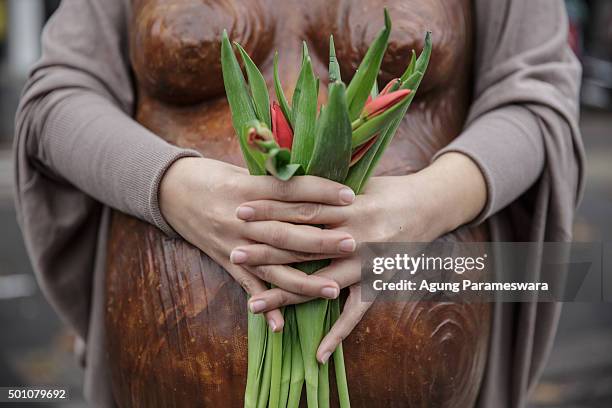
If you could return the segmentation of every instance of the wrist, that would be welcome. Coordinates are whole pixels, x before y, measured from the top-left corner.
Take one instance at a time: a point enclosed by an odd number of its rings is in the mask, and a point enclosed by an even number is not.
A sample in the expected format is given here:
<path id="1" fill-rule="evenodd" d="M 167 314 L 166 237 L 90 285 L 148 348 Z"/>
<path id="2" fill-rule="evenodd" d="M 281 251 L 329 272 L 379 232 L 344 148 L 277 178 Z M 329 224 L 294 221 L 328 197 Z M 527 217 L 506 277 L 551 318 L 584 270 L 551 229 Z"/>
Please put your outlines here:
<path id="1" fill-rule="evenodd" d="M 431 230 L 435 235 L 434 239 L 474 220 L 484 208 L 487 200 L 487 191 L 485 179 L 477 165 L 467 156 L 461 153 L 450 152 L 440 156 L 429 166 L 415 174 L 419 185 L 418 189 L 422 204 L 422 213 Z"/>
<path id="2" fill-rule="evenodd" d="M 177 232 L 180 228 L 180 218 L 184 211 L 180 203 L 188 192 L 189 176 L 192 173 L 193 165 L 203 159 L 196 157 L 184 157 L 175 161 L 166 171 L 160 183 L 159 190 L 159 209 L 166 222 Z"/>

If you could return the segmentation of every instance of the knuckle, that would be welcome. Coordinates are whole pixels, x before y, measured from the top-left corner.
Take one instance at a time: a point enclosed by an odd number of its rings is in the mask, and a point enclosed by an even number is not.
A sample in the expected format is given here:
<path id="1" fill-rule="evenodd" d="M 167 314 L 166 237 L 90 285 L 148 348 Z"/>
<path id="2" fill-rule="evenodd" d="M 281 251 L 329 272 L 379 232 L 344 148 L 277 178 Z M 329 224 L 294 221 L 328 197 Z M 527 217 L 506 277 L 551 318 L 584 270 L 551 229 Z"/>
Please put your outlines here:
<path id="1" fill-rule="evenodd" d="M 346 332 L 347 331 L 342 330 L 342 331 L 337 332 L 332 336 L 332 340 L 336 346 L 340 344 L 343 340 L 345 340 L 348 335 Z"/>
<path id="2" fill-rule="evenodd" d="M 270 277 L 271 273 L 271 270 L 269 266 L 258 266 L 256 267 L 255 268 L 255 272 L 258 277 L 263 280 L 267 282 L 269 282 Z"/>
<path id="3" fill-rule="evenodd" d="M 225 190 L 231 193 L 236 193 L 243 190 L 244 183 L 242 182 L 243 178 L 243 174 L 236 173 L 227 177 L 224 182 L 223 186 Z"/>
<path id="4" fill-rule="evenodd" d="M 363 305 L 364 304 L 359 304 L 355 309 L 351 317 L 351 321 L 353 325 L 353 327 L 357 325 L 361 320 L 365 314 L 368 309 L 368 307 Z"/>
<path id="5" fill-rule="evenodd" d="M 317 238 L 316 244 L 317 252 L 319 253 L 323 253 L 332 252 L 327 250 L 329 249 L 333 251 L 333 249 L 330 240 L 329 240 L 324 237 L 319 237 L 321 238 Z"/>
<path id="6" fill-rule="evenodd" d="M 299 252 L 294 252 L 294 257 L 296 261 L 306 261 L 317 260 L 319 254 L 315 253 Z"/>
<path id="7" fill-rule="evenodd" d="M 313 186 L 320 190 L 335 189 L 339 189 L 343 187 L 342 185 L 331 180 L 321 177 L 309 175 L 310 176 L 303 177 L 302 180 L 309 183 Z"/>
<path id="8" fill-rule="evenodd" d="M 256 213 L 259 213 L 260 217 L 261 217 L 265 220 L 267 220 L 271 219 L 273 215 L 273 211 L 272 207 L 269 203 L 265 202 L 262 202 L 255 206 L 254 206 Z"/>
<path id="9" fill-rule="evenodd" d="M 316 220 L 322 212 L 322 205 L 315 203 L 305 203 L 299 205 L 297 210 L 298 212 L 298 222 L 305 223 L 309 223 Z"/>
<path id="10" fill-rule="evenodd" d="M 227 228 L 228 223 L 223 214 L 219 214 L 216 216 L 212 216 L 208 221 L 212 231 L 221 231 L 225 228 Z"/>
<path id="11" fill-rule="evenodd" d="M 239 284 L 248 294 L 252 294 L 254 289 L 254 285 L 252 280 L 247 277 L 239 277 L 237 280 Z"/>
<path id="12" fill-rule="evenodd" d="M 305 275 L 300 277 L 296 284 L 296 289 L 298 292 L 303 294 L 306 293 L 308 286 L 306 282 L 307 278 Z"/>
<path id="13" fill-rule="evenodd" d="M 277 293 L 277 298 L 278 304 L 279 306 L 283 306 L 288 304 L 288 297 L 286 292 L 281 290 L 278 290 Z"/>
<path id="14" fill-rule="evenodd" d="M 270 234 L 270 241 L 273 246 L 277 247 L 281 247 L 286 244 L 287 238 L 287 233 L 286 228 L 281 225 L 278 225 L 271 229 Z"/>
<path id="15" fill-rule="evenodd" d="M 293 184 L 290 182 L 286 182 L 278 180 L 274 180 L 271 187 L 273 193 L 275 197 L 282 199 L 286 199 L 290 197 L 292 193 L 293 189 Z"/>
<path id="16" fill-rule="evenodd" d="M 272 253 L 271 249 L 267 246 L 265 245 L 261 245 L 256 252 L 256 256 L 254 256 L 254 260 L 255 258 L 257 262 L 267 263 L 271 263 Z"/>
<path id="17" fill-rule="evenodd" d="M 350 219 L 367 219 L 371 223 L 372 219 L 368 216 L 363 216 L 358 210 L 357 206 L 351 205 L 353 206 L 349 206 L 343 207 L 341 211 L 335 213 L 337 220 L 336 222 L 340 224 L 345 222 Z"/>

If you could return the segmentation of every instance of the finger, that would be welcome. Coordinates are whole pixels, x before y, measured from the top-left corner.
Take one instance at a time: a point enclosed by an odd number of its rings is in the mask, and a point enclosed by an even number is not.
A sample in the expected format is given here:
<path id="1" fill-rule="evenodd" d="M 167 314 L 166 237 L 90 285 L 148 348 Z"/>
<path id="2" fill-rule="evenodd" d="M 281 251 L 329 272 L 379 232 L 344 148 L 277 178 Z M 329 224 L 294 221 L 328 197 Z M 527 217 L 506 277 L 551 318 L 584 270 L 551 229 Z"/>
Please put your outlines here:
<path id="1" fill-rule="evenodd" d="M 348 258 L 342 258 L 336 259 L 328 266 L 319 270 L 314 274 L 317 276 L 324 277 L 337 282 L 340 288 L 344 288 L 352 285 L 360 281 L 361 281 L 361 262 L 359 257 L 355 256 Z"/>
<path id="2" fill-rule="evenodd" d="M 282 312 L 278 309 L 273 309 L 268 311 L 264 313 L 265 318 L 269 326 L 273 332 L 282 332 L 284 325 L 284 318 Z"/>
<path id="3" fill-rule="evenodd" d="M 286 306 L 303 303 L 313 299 L 313 297 L 298 294 L 279 288 L 273 288 L 251 297 L 249 301 L 249 307 L 253 313 L 260 313 Z M 354 259 L 340 259 L 336 260 L 328 267 L 322 269 L 314 274 L 314 276 L 321 276 L 332 279 L 337 282 L 340 288 L 344 288 L 352 285 L 360 281 L 360 263 L 358 258 Z"/>
<path id="4" fill-rule="evenodd" d="M 253 221 L 272 220 L 288 222 L 300 224 L 315 224 L 334 225 L 342 223 L 346 221 L 348 217 L 348 213 L 347 208 L 337 206 L 306 202 L 290 203 L 281 201 L 267 200 L 261 200 L 257 201 L 253 201 L 242 204 L 236 209 L 236 216 L 245 221 Z"/>
<path id="5" fill-rule="evenodd" d="M 293 305 L 303 303 L 313 299 L 313 297 L 306 296 L 293 293 L 280 288 L 273 288 L 254 296 L 249 299 L 248 306 L 252 313 L 264 313 L 270 310 L 274 310 L 284 306 Z"/>
<path id="6" fill-rule="evenodd" d="M 265 292 L 268 288 L 262 281 L 241 267 L 237 266 L 229 265 L 226 269 L 229 273 L 251 297 Z M 282 313 L 277 307 L 273 309 L 268 309 L 265 313 L 266 320 L 270 328 L 275 332 L 281 332 L 284 326 L 284 319 Z"/>
<path id="7" fill-rule="evenodd" d="M 283 201 L 300 202 L 314 202 L 335 205 L 349 205 L 355 200 L 355 194 L 351 189 L 339 183 L 319 177 L 309 176 L 294 177 L 288 181 L 281 181 L 271 176 L 265 177 L 259 176 L 250 178 L 247 189 L 247 195 L 256 200 L 267 199 Z"/>
<path id="8" fill-rule="evenodd" d="M 291 292 L 308 296 L 332 299 L 336 298 L 339 294 L 340 289 L 337 283 L 332 280 L 315 275 L 309 275 L 292 267 L 281 265 L 263 265 L 261 266 L 247 266 L 247 269 L 254 275 L 262 280 L 273 284 L 276 286 Z"/>
<path id="9" fill-rule="evenodd" d="M 334 230 L 328 230 L 306 225 L 295 225 L 278 221 L 258 221 L 244 224 L 242 230 L 244 237 L 253 241 L 270 245 L 277 248 L 303 252 L 334 254 L 343 254 L 355 252 L 356 247 L 356 241 L 346 232 Z"/>
<path id="10" fill-rule="evenodd" d="M 345 304 L 344 309 L 338 319 L 321 342 L 317 351 L 317 360 L 324 365 L 337 347 L 352 331 L 361 320 L 366 311 L 371 307 L 371 302 L 360 302 L 359 284 L 351 287 L 351 292 Z"/>
<path id="11" fill-rule="evenodd" d="M 253 244 L 235 248 L 230 254 L 230 261 L 235 264 L 254 265 L 282 265 L 306 261 L 327 259 L 340 256 L 339 254 L 331 254 L 311 253 L 279 249 L 266 244 Z"/>

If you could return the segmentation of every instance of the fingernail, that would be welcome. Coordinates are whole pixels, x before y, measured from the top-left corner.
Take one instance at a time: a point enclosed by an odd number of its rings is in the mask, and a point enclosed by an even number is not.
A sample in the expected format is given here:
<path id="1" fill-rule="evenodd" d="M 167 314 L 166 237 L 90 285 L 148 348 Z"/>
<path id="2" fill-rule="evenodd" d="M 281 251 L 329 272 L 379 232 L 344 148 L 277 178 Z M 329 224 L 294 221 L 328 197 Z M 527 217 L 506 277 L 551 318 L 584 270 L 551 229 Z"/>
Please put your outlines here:
<path id="1" fill-rule="evenodd" d="M 251 207 L 245 206 L 241 206 L 237 208 L 236 212 L 236 216 L 240 219 L 244 220 L 248 220 L 253 218 L 255 214 L 255 210 Z"/>
<path id="2" fill-rule="evenodd" d="M 340 190 L 339 195 L 341 201 L 345 204 L 351 204 L 355 199 L 355 194 L 351 189 L 347 188 L 344 188 Z"/>
<path id="3" fill-rule="evenodd" d="M 273 330 L 271 331 L 276 331 L 277 326 L 275 321 L 273 319 L 269 319 L 271 320 L 268 320 L 268 323 L 270 327 Z"/>
<path id="4" fill-rule="evenodd" d="M 239 264 L 244 263 L 247 259 L 247 253 L 241 250 L 235 249 L 230 254 L 230 261 L 234 264 Z"/>
<path id="5" fill-rule="evenodd" d="M 354 251 L 356 247 L 356 243 L 354 239 L 350 238 L 349 239 L 345 239 L 340 242 L 339 245 L 339 250 L 342 252 L 354 252 Z"/>
<path id="6" fill-rule="evenodd" d="M 321 295 L 325 298 L 333 299 L 337 298 L 338 294 L 338 289 L 333 287 L 325 287 L 321 289 Z"/>
<path id="7" fill-rule="evenodd" d="M 255 300 L 249 304 L 250 309 L 252 313 L 258 313 L 264 310 L 266 306 L 266 304 L 264 300 Z M 269 322 L 273 322 L 272 318 Z"/>
<path id="8" fill-rule="evenodd" d="M 330 355 L 331 357 L 331 352 L 328 351 L 324 353 L 321 358 L 321 364 L 326 364 L 329 359 Z"/>

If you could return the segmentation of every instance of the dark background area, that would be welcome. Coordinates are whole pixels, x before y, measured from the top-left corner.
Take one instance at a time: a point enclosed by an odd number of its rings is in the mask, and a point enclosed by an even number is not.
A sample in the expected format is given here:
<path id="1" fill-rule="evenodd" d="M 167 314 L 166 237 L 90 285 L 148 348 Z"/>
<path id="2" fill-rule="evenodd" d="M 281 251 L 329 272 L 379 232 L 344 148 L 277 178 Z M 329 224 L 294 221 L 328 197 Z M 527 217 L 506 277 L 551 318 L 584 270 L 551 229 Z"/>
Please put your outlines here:
<path id="1" fill-rule="evenodd" d="M 36 283 L 16 221 L 12 198 L 13 164 L 10 152 L 13 132 L 13 117 L 28 67 L 38 57 L 40 31 L 44 22 L 59 4 L 60 0 L 0 0 L 0 386 L 53 385 L 71 388 L 71 401 L 57 406 L 69 408 L 85 406 L 81 393 L 82 373 L 72 353 L 73 337 L 44 299 Z M 569 41 L 584 64 L 581 128 L 587 151 L 586 193 L 578 212 L 575 225 L 575 241 L 612 241 L 612 0 L 566 0 L 572 25 Z M 589 408 L 612 408 L 612 304 L 580 303 L 566 303 L 564 308 L 554 349 L 542 379 L 532 396 L 532 407 Z M 47 403 L 36 406 L 53 406 Z"/>

